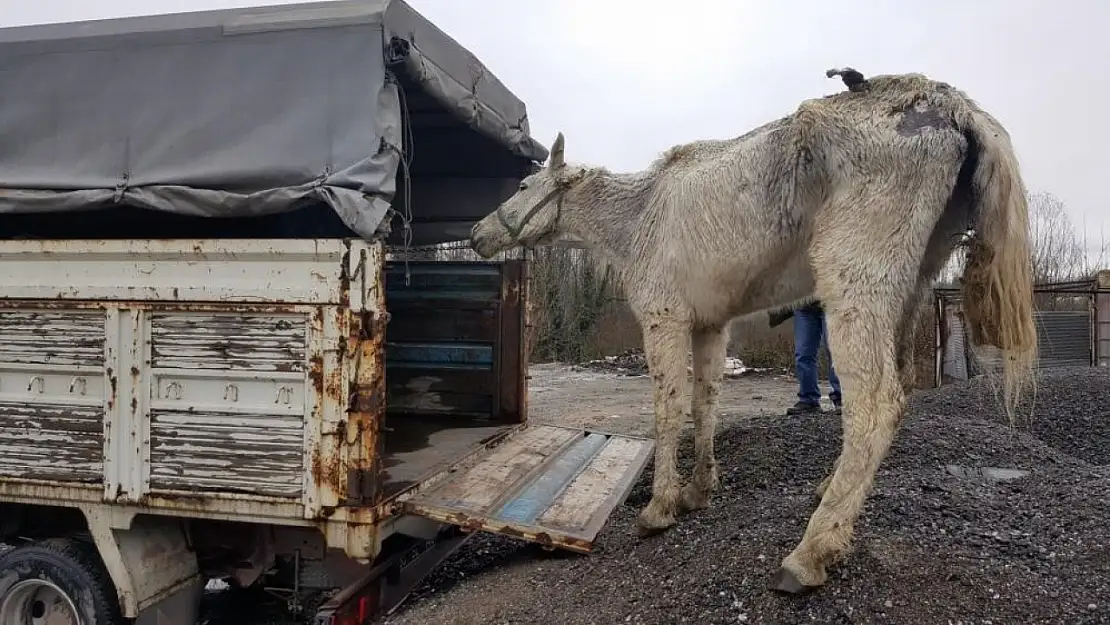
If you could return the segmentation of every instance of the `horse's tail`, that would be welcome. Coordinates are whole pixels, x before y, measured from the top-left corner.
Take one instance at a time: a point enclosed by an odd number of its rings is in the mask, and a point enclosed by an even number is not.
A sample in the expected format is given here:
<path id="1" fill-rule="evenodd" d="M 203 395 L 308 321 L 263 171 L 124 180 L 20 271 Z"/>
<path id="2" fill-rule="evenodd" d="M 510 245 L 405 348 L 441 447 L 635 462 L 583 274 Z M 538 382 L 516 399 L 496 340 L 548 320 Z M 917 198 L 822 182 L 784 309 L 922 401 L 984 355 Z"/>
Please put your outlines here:
<path id="1" fill-rule="evenodd" d="M 1037 340 L 1033 309 L 1033 289 L 1034 283 L 1027 199 L 1018 163 L 1007 132 L 999 122 L 969 101 L 965 102 L 958 121 L 969 143 L 967 158 L 974 159 L 974 171 L 971 179 L 973 232 L 969 245 L 962 283 L 963 308 L 971 340 L 977 346 L 989 345 L 1001 350 L 1003 358 L 1003 388 L 1006 413 L 1012 423 L 1022 391 L 1034 381 L 1034 366 L 1037 356 Z"/>

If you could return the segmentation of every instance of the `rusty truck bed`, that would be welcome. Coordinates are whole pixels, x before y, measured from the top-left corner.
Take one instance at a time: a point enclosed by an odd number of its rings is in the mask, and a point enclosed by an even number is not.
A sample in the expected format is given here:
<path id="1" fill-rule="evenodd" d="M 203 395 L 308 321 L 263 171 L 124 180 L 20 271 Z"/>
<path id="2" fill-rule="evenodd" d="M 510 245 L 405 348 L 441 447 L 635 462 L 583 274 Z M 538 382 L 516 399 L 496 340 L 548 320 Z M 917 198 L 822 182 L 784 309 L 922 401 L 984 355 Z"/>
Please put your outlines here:
<path id="1" fill-rule="evenodd" d="M 111 509 L 124 527 L 136 513 L 318 527 L 330 545 L 357 559 L 373 558 L 381 542 L 380 529 L 387 517 L 414 515 L 584 551 L 647 460 L 651 441 L 526 425 L 526 361 L 523 350 L 525 279 L 523 262 L 386 264 L 379 244 L 339 240 L 0 241 L 6 271 L 0 277 L 0 501 Z"/>

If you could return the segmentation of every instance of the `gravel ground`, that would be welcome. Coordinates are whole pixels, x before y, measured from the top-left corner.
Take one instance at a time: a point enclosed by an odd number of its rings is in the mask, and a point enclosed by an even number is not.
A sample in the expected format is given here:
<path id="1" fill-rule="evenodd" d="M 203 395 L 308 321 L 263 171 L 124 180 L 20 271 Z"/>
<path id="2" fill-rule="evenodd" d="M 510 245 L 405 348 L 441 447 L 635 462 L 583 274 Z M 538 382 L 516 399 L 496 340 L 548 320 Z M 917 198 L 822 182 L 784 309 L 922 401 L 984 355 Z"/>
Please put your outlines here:
<path id="1" fill-rule="evenodd" d="M 857 527 L 854 552 L 834 570 L 828 586 L 807 598 L 785 598 L 765 590 L 771 575 L 801 535 L 814 505 L 812 490 L 830 466 L 839 448 L 839 424 L 831 417 L 796 418 L 766 414 L 725 420 L 717 441 L 722 485 L 711 509 L 687 516 L 671 532 L 643 541 L 633 535 L 634 516 L 649 498 L 650 469 L 604 530 L 595 553 L 585 557 L 551 554 L 498 537 L 477 537 L 432 576 L 390 621 L 392 625 L 683 623 L 894 623 L 910 625 L 1090 624 L 1110 622 L 1110 418 L 1110 370 L 1083 368 L 1045 373 L 1040 380 L 1033 423 L 1014 433 L 1001 422 L 990 390 L 979 381 L 915 393 L 906 420 Z M 948 465 L 1018 469 L 1029 474 L 1005 481 L 956 476 Z"/>

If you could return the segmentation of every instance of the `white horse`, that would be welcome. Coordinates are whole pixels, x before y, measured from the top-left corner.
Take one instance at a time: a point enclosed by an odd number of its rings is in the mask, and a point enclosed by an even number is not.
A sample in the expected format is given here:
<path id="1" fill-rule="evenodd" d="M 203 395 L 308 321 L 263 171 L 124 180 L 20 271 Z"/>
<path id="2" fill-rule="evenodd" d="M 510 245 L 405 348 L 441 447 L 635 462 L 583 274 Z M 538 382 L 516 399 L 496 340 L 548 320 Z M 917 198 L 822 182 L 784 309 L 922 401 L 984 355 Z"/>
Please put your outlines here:
<path id="1" fill-rule="evenodd" d="M 794 594 L 826 583 L 828 566 L 848 550 L 856 520 L 901 421 L 913 383 L 912 336 L 922 299 L 964 232 L 972 230 L 964 276 L 964 306 L 974 344 L 997 346 L 1004 353 L 1005 408 L 1011 417 L 1024 385 L 1031 381 L 1036 342 L 1032 310 L 1032 273 L 1026 198 L 1016 157 L 1004 127 L 959 90 L 916 74 L 878 76 L 866 81 L 855 69 L 828 71 L 842 76 L 850 91 L 803 102 L 794 113 L 734 139 L 698 141 L 673 147 L 643 172 L 625 174 L 565 163 L 562 133 L 553 144 L 548 166 L 522 180 L 519 191 L 473 227 L 470 245 L 485 258 L 517 245 L 543 245 L 573 234 L 616 270 L 639 323 L 654 389 L 656 449 L 652 498 L 637 520 L 642 535 L 659 532 L 675 524 L 677 513 L 706 507 L 718 482 L 712 439 L 729 322 L 736 317 L 819 299 L 826 307 L 830 347 L 843 386 L 843 451 L 818 490 L 820 501 L 798 546 L 784 559 L 771 587 Z M 676 464 L 677 436 L 687 416 L 693 414 L 695 464 L 691 481 L 683 486 Z M 693 385 L 687 376 L 687 361 L 693 352 Z"/>

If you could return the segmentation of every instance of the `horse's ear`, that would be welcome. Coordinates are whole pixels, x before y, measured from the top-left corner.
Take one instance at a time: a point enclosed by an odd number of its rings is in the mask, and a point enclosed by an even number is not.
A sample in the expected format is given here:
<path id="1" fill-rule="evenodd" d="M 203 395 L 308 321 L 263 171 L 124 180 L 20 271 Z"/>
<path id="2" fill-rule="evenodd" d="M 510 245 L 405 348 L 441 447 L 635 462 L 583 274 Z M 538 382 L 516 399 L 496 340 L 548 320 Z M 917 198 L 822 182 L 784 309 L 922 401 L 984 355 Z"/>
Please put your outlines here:
<path id="1" fill-rule="evenodd" d="M 560 131 L 555 140 L 550 151 L 549 166 L 551 168 L 558 168 L 565 165 L 564 154 L 564 147 L 565 141 L 563 133 Z"/>

